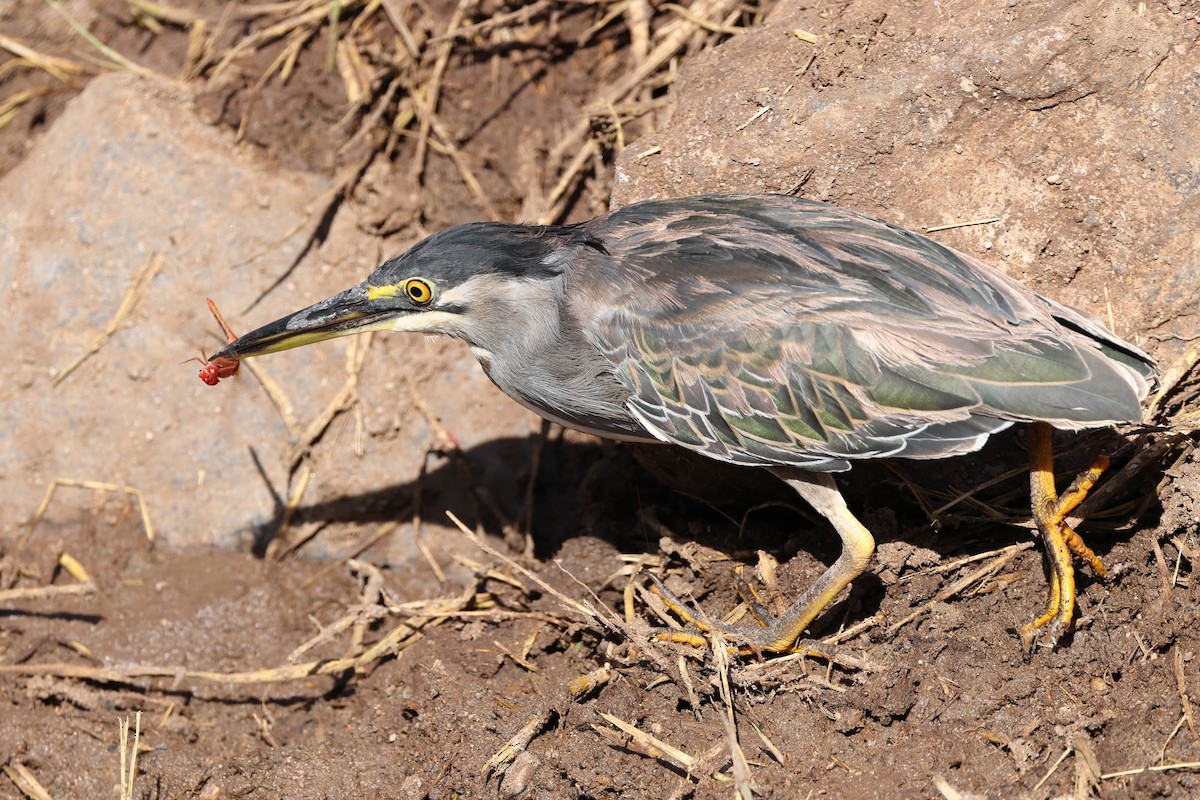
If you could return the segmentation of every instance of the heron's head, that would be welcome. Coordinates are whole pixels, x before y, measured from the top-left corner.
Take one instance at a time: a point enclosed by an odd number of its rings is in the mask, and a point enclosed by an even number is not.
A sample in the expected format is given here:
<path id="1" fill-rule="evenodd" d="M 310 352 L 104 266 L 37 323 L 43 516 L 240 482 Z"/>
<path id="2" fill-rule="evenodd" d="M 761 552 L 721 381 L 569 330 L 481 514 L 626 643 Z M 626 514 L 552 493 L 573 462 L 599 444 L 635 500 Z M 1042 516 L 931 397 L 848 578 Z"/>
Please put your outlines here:
<path id="1" fill-rule="evenodd" d="M 502 344 L 505 336 L 516 335 L 520 317 L 534 306 L 544 309 L 561 291 L 562 277 L 584 249 L 603 252 L 603 245 L 575 226 L 532 227 L 502 223 L 470 223 L 436 233 L 402 254 L 387 261 L 360 284 L 241 336 L 213 356 L 245 358 L 281 351 L 337 337 L 369 331 L 400 331 L 449 334 L 486 347 Z"/>

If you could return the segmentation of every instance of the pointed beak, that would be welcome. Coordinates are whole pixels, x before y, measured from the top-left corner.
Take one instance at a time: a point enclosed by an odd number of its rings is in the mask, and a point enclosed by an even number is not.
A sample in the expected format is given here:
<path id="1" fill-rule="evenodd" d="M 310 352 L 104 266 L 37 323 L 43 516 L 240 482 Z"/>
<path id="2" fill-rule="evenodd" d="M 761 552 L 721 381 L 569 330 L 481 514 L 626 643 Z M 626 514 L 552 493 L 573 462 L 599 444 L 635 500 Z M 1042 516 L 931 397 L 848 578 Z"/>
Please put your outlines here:
<path id="1" fill-rule="evenodd" d="M 261 327 L 238 338 L 213 355 L 212 360 L 220 357 L 247 358 L 286 350 L 342 336 L 374 330 L 391 330 L 398 318 L 407 312 L 394 297 L 369 297 L 367 284 L 363 283 Z"/>

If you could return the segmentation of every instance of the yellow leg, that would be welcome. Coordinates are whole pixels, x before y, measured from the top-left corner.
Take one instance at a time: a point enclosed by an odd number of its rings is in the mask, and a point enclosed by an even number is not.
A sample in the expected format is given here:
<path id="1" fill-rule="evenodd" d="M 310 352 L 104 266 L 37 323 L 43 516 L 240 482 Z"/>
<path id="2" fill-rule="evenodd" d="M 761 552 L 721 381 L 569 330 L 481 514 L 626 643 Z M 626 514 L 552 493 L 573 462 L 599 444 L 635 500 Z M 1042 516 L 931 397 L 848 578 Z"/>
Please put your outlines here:
<path id="1" fill-rule="evenodd" d="M 686 622 L 704 630 L 718 629 L 741 650 L 748 652 L 788 652 L 819 613 L 828 606 L 849 583 L 866 569 L 874 550 L 874 541 L 870 533 L 850 512 L 832 477 L 824 473 L 812 473 L 790 468 L 772 468 L 771 472 L 790 485 L 820 514 L 832 524 L 842 540 L 842 551 L 838 559 L 779 617 L 770 617 L 760 603 L 751 604 L 752 616 L 758 619 L 761 627 L 743 625 L 731 626 L 715 622 L 703 622 L 684 604 L 669 594 L 659 582 L 656 587 L 664 602 Z M 684 632 L 660 632 L 658 639 L 678 642 L 695 643 L 697 636 Z"/>
<path id="2" fill-rule="evenodd" d="M 1030 485 L 1033 517 L 1043 540 L 1049 587 L 1046 608 L 1033 622 L 1020 626 L 1019 633 L 1026 648 L 1031 649 L 1039 630 L 1045 628 L 1049 644 L 1053 645 L 1070 625 L 1075 605 L 1075 580 L 1072 558 L 1072 552 L 1088 562 L 1100 577 L 1106 572 L 1102 562 L 1065 521 L 1067 516 L 1084 498 L 1109 463 L 1106 457 L 1100 455 L 1086 472 L 1080 475 L 1062 495 L 1058 495 L 1054 482 L 1051 427 L 1045 423 L 1033 423 L 1028 430 L 1031 459 Z"/>
<path id="3" fill-rule="evenodd" d="M 1100 453 L 1086 471 L 1077 476 L 1067 490 L 1057 499 L 1056 514 L 1065 519 L 1082 501 L 1109 465 L 1108 457 Z M 1088 562 L 1094 572 L 1100 577 L 1106 576 L 1106 569 L 1102 561 L 1084 542 L 1077 532 L 1064 523 L 1063 528 L 1064 537 L 1070 550 L 1078 557 Z"/>

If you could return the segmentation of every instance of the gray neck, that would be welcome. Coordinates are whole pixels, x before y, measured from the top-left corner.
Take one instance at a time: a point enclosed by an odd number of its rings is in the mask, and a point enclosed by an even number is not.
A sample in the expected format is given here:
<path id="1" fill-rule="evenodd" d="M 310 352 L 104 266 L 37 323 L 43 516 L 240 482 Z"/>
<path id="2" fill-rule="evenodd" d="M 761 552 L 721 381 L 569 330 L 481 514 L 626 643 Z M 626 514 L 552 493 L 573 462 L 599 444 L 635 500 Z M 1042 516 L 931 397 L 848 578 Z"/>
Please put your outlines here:
<path id="1" fill-rule="evenodd" d="M 624 405 L 629 395 L 613 376 L 613 365 L 580 334 L 576 313 L 564 299 L 565 274 L 550 279 L 501 280 L 491 275 L 473 278 L 472 295 L 489 299 L 472 305 L 460 335 L 467 340 L 486 373 L 503 392 L 540 415 L 568 427 L 612 438 L 655 441 L 629 414 Z"/>

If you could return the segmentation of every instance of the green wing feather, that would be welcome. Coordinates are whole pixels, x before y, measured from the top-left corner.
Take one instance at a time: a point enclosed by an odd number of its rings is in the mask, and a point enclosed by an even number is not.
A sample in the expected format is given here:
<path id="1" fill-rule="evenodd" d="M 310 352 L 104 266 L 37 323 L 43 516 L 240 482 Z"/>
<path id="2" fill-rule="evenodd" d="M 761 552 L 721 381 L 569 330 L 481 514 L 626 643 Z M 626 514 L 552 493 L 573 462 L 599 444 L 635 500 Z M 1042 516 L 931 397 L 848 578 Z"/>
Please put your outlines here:
<path id="1" fill-rule="evenodd" d="M 782 196 L 716 196 L 681 202 L 637 204 L 594 221 L 588 228 L 624 268 L 602 307 L 609 310 L 593 325 L 595 344 L 613 364 L 615 376 L 630 393 L 628 411 L 657 436 L 736 464 L 791 464 L 819 470 L 845 470 L 853 459 L 889 456 L 935 458 L 978 449 L 991 434 L 1019 421 L 1043 420 L 1067 429 L 1136 420 L 1154 376 L 1151 359 L 1083 316 L 1032 293 L 1000 273 L 921 236 L 835 207 Z"/>

